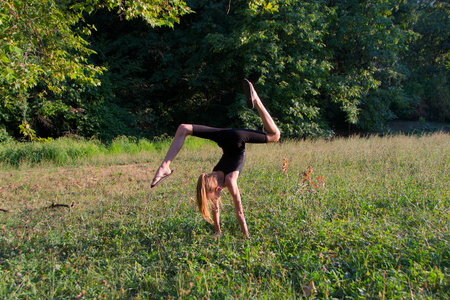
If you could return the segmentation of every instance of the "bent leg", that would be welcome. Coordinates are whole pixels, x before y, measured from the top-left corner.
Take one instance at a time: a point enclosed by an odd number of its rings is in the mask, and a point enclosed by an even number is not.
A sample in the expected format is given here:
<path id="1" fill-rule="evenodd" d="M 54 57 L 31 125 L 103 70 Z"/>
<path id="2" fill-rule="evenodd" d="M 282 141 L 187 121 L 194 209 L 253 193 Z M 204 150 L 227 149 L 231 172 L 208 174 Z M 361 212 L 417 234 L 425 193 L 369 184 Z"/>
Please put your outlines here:
<path id="1" fill-rule="evenodd" d="M 268 138 L 268 142 L 277 142 L 280 138 L 280 132 L 274 121 L 264 106 L 252 84 L 248 81 L 250 88 L 252 100 L 257 109 L 258 112 L 263 123 L 264 127 L 267 132 Z"/>
<path id="2" fill-rule="evenodd" d="M 171 174 L 170 165 L 173 160 L 181 149 L 184 143 L 186 136 L 192 135 L 193 131 L 193 125 L 189 124 L 181 124 L 178 128 L 176 132 L 175 136 L 163 161 L 157 171 L 153 180 L 152 185 L 153 186 L 163 177 Z"/>

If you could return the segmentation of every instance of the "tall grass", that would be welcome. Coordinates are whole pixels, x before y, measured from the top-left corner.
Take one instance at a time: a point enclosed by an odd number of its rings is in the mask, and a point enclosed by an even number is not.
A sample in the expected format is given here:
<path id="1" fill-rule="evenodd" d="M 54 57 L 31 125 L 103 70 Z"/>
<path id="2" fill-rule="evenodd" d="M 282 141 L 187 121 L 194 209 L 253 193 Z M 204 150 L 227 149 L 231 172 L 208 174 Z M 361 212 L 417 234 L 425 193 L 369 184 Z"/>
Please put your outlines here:
<path id="1" fill-rule="evenodd" d="M 0 163 L 5 167 L 36 166 L 41 164 L 62 166 L 65 165 L 76 165 L 88 163 L 98 163 L 111 162 L 112 158 L 114 163 L 120 163 L 120 156 L 125 157 L 129 157 L 137 155 L 144 152 L 150 152 L 157 151 L 166 146 L 170 141 L 164 139 L 156 142 L 152 142 L 146 139 L 139 139 L 124 137 L 119 137 L 112 141 L 109 145 L 105 145 L 95 140 L 91 140 L 62 138 L 46 143 L 35 142 L 31 143 L 22 143 L 16 142 L 0 143 Z"/>
<path id="2" fill-rule="evenodd" d="M 139 142 L 118 141 L 116 146 L 99 146 L 102 152 L 88 164 L 70 162 L 62 167 L 46 163 L 0 171 L 1 208 L 8 209 L 10 213 L 0 213 L 0 297 L 7 299 L 29 298 L 114 299 L 298 299 L 306 296 L 304 287 L 313 283 L 318 291 L 310 296 L 319 299 L 445 299 L 450 297 L 450 187 L 450 137 L 447 133 L 419 137 L 402 136 L 338 139 L 331 141 L 286 141 L 282 143 L 265 145 L 248 145 L 247 161 L 239 180 L 240 189 L 251 238 L 242 239 L 230 195 L 224 194 L 221 215 L 223 236 L 219 239 L 212 237 L 213 227 L 201 219 L 194 202 L 196 179 L 199 173 L 211 170 L 221 153 L 215 145 L 194 138 L 188 139 L 185 147 L 173 163 L 174 175 L 155 189 L 149 188 L 155 170 L 168 147 L 168 143 L 139 148 Z M 45 209 L 53 202 L 69 204 L 75 202 L 74 208 Z M 134 164 L 113 165 L 116 156 L 119 163 L 134 160 Z"/>
<path id="3" fill-rule="evenodd" d="M 29 143 L 11 142 L 0 143 L 0 166 L 4 168 L 13 167 L 30 167 L 42 165 L 52 165 L 61 166 L 87 164 L 115 164 L 135 162 L 142 162 L 148 153 L 159 153 L 163 149 L 167 149 L 170 144 L 171 140 L 164 138 L 154 141 L 143 138 L 139 139 L 131 137 L 118 137 L 108 144 L 103 144 L 96 140 L 61 138 L 46 143 L 36 142 Z M 194 149 L 198 149 L 210 142 L 197 139 L 188 139 L 185 146 Z"/>

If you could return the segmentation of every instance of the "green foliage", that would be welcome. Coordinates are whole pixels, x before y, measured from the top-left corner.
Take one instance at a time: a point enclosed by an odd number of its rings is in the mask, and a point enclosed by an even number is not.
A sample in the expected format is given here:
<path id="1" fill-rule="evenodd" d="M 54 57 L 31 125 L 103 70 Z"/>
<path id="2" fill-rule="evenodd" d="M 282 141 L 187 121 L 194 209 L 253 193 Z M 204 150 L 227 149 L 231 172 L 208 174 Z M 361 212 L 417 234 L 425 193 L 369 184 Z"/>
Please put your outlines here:
<path id="1" fill-rule="evenodd" d="M 85 40 L 72 27 L 79 21 L 80 15 L 69 11 L 67 7 L 61 7 L 53 1 L 2 1 L 1 10 L 0 51 L 2 71 L 0 78 L 0 93 L 2 100 L 2 105 L 7 108 L 11 102 L 26 101 L 31 89 L 40 83 L 44 84 L 49 92 L 60 94 L 64 89 L 63 82 L 68 78 L 84 84 L 97 85 L 101 83 L 93 77 L 103 69 L 87 64 L 87 57 L 94 52 L 88 48 Z M 43 97 L 43 94 L 35 93 L 34 97 Z"/>
<path id="2" fill-rule="evenodd" d="M 340 103 L 342 110 L 347 112 L 347 122 L 356 124 L 358 128 L 366 130 L 382 130 L 387 121 L 396 118 L 396 113 L 414 101 L 401 91 L 403 81 L 408 72 L 401 59 L 414 35 L 410 28 L 405 25 L 411 17 L 411 13 L 404 10 L 409 4 L 405 1 L 348 1 L 335 1 L 336 17 L 330 29 L 330 34 L 326 45 L 332 49 L 335 63 L 330 80 L 329 88 L 332 102 Z"/>
<path id="3" fill-rule="evenodd" d="M 133 87 L 133 97 L 123 94 L 124 98 L 132 102 L 133 110 L 145 111 L 149 116 L 138 115 L 142 125 L 153 123 L 155 128 L 144 128 L 147 135 L 163 127 L 170 132 L 181 122 L 192 122 L 224 127 L 261 128 L 259 120 L 242 107 L 243 98 L 239 78 L 250 77 L 269 110 L 277 120 L 285 137 L 321 136 L 327 137 L 344 122 L 354 124 L 365 130 L 380 129 L 388 121 L 407 110 L 415 98 L 409 96 L 402 91 L 401 85 L 407 70 L 400 61 L 400 57 L 412 35 L 406 24 L 411 15 L 400 10 L 405 3 L 400 1 L 378 1 L 374 2 L 342 1 L 337 2 L 327 1 L 312 2 L 296 1 L 247 1 L 220 2 L 190 1 L 189 5 L 197 13 L 182 18 L 175 30 L 160 30 L 149 33 L 126 27 L 118 30 L 127 36 L 121 38 L 124 42 L 112 60 L 107 59 L 108 64 L 119 65 L 113 68 L 115 76 L 123 78 L 130 74 L 135 76 L 123 84 Z M 394 13 L 402 17 L 401 23 L 394 18 Z M 151 57 L 143 55 L 144 51 L 154 53 Z M 128 90 L 124 86 L 116 95 Z M 133 53 L 134 60 L 129 59 L 129 53 Z M 140 82 L 151 82 L 150 86 Z"/>
<path id="4" fill-rule="evenodd" d="M 0 9 L 0 123 L 10 136 L 20 137 L 19 126 L 24 122 L 30 124 L 37 136 L 52 137 L 74 134 L 110 141 L 119 135 L 152 137 L 174 132 L 179 123 L 200 123 L 218 127 L 262 128 L 258 118 L 244 108 L 240 80 L 246 76 L 254 83 L 261 97 L 281 128 L 284 137 L 330 137 L 333 133 L 349 127 L 367 131 L 382 131 L 387 122 L 396 118 L 404 118 L 449 121 L 449 75 L 448 28 L 449 8 L 445 1 L 379 0 L 375 1 L 333 0 L 307 1 L 290 0 L 276 1 L 210 1 L 190 0 L 187 4 L 181 1 L 120 2 L 91 0 L 87 2 L 67 3 L 4 0 Z"/>
<path id="5" fill-rule="evenodd" d="M 156 67 L 148 69 L 147 74 L 153 74 L 149 79 L 152 84 L 146 106 L 151 107 L 150 114 L 162 115 L 169 124 L 184 122 L 193 122 L 225 127 L 232 126 L 259 127 L 258 118 L 252 117 L 239 105 L 243 100 L 240 79 L 247 76 L 254 80 L 261 95 L 287 136 L 312 135 L 327 135 L 329 131 L 319 125 L 323 125 L 317 105 L 320 101 L 319 89 L 325 80 L 331 65 L 322 59 L 327 55 L 320 40 L 325 33 L 326 23 L 323 16 L 310 14 L 321 7 L 316 4 L 301 4 L 297 2 L 286 5 L 280 10 L 277 5 L 260 3 L 254 3 L 249 6 L 243 1 L 234 1 L 228 12 L 227 3 L 210 3 L 203 1 L 192 1 L 188 4 L 195 10 L 196 14 L 185 17 L 173 32 L 164 30 L 146 36 L 148 48 L 154 53 L 160 53 Z M 169 42 L 160 45 L 161 40 Z"/>
<path id="6" fill-rule="evenodd" d="M 244 63 L 244 74 L 259 74 L 258 83 L 265 86 L 261 89 L 261 96 L 271 99 L 271 107 L 275 116 L 278 117 L 283 134 L 294 137 L 307 135 L 318 136 L 327 136 L 326 127 L 322 127 L 321 103 L 324 97 L 323 90 L 332 67 L 329 49 L 325 47 L 324 40 L 328 31 L 329 19 L 333 14 L 333 10 L 319 3 L 307 3 L 299 1 L 287 1 L 283 3 L 275 3 L 268 9 L 268 3 L 255 1 L 248 8 L 242 12 L 243 16 L 241 30 L 234 32 L 233 39 L 235 43 L 229 46 L 237 48 L 236 56 L 242 56 Z"/>
<path id="7" fill-rule="evenodd" d="M 13 1 L 5 0 L 0 3 L 0 65 L 1 69 L 0 78 L 0 124 L 5 124 L 12 129 L 18 126 L 18 118 L 25 122 L 30 118 L 34 122 L 36 116 L 47 121 L 51 126 L 55 126 L 50 119 L 57 114 L 62 114 L 73 109 L 80 109 L 77 105 L 73 107 L 64 100 L 64 94 L 71 92 L 73 85 L 98 87 L 101 83 L 99 77 L 106 68 L 89 63 L 88 57 L 94 53 L 85 38 L 95 27 L 85 23 L 83 16 L 103 7 L 114 10 L 130 19 L 140 17 L 152 26 L 173 25 L 181 15 L 191 12 L 184 2 L 179 0 L 142 2 L 129 1 L 125 2 L 109 1 L 103 2 L 94 0 L 86 2 L 73 3 L 59 2 L 53 0 L 37 1 Z"/>
<path id="8" fill-rule="evenodd" d="M 405 85 L 406 91 L 414 95 L 419 99 L 419 103 L 414 111 L 409 116 L 416 119 L 421 117 L 431 121 L 450 122 L 450 91 L 449 87 L 450 75 L 449 61 L 450 55 L 450 48 L 448 41 L 450 38 L 450 7 L 447 2 L 443 1 L 419 1 L 418 6 L 418 18 L 414 25 L 414 29 L 420 36 L 415 42 L 410 45 L 410 49 L 405 58 L 411 69 L 411 74 L 410 79 Z"/>
<path id="9" fill-rule="evenodd" d="M 126 19 L 131 20 L 129 19 L 141 18 L 148 24 L 153 27 L 162 26 L 166 26 L 173 27 L 175 23 L 179 22 L 179 17 L 185 14 L 191 13 L 192 11 L 186 4 L 184 1 L 176 0 L 157 0 L 141 2 L 142 1 L 129 1 L 119 2 L 111 0 L 103 1 L 95 0 L 91 0 L 84 3 L 76 3 L 69 8 L 79 13 L 87 12 L 86 13 L 90 14 L 98 9 L 107 8 L 105 9 L 117 11 L 117 14 L 124 15 Z"/>
<path id="10" fill-rule="evenodd" d="M 29 139 L 29 141 L 45 142 L 49 142 L 53 140 L 50 138 L 43 138 L 36 136 L 36 132 L 32 129 L 28 123 L 23 123 L 19 126 L 20 132 L 24 137 Z"/>
<path id="11" fill-rule="evenodd" d="M 12 141 L 12 137 L 8 134 L 7 130 L 2 126 L 0 126 L 0 143 L 4 143 Z"/>

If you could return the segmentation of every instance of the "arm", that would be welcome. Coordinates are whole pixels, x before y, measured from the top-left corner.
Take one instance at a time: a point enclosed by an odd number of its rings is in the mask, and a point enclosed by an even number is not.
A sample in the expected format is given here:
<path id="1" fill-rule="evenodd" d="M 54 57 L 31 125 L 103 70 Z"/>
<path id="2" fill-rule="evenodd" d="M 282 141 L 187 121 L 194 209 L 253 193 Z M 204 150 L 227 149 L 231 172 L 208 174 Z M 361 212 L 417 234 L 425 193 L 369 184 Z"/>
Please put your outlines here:
<path id="1" fill-rule="evenodd" d="M 213 205 L 212 210 L 213 218 L 215 229 L 215 236 L 221 236 L 220 221 L 219 201 L 218 199 L 215 201 L 213 201 Z"/>
<path id="2" fill-rule="evenodd" d="M 226 184 L 230 193 L 232 197 L 236 215 L 237 218 L 243 234 L 244 234 L 248 239 L 249 235 L 245 218 L 243 211 L 240 194 L 239 189 L 237 185 L 237 178 L 240 172 L 236 171 L 231 173 L 226 177 Z"/>

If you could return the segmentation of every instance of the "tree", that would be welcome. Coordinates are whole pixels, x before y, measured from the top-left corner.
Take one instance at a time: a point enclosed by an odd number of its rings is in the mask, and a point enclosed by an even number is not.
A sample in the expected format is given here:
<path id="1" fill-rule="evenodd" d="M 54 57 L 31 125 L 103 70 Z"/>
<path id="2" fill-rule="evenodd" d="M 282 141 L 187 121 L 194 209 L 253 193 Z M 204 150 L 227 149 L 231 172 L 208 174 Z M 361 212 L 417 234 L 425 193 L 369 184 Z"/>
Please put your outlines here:
<path id="1" fill-rule="evenodd" d="M 409 80 L 405 85 L 405 90 L 418 99 L 418 105 L 415 110 L 408 116 L 415 119 L 426 119 L 431 121 L 450 122 L 450 90 L 449 86 L 450 78 L 450 5 L 445 1 L 417 1 L 415 4 L 417 17 L 412 26 L 419 37 L 410 44 L 410 51 L 406 54 L 404 59 L 411 70 L 411 75 Z"/>
<path id="2" fill-rule="evenodd" d="M 408 71 L 401 59 L 407 49 L 408 44 L 414 36 L 407 23 L 411 15 L 404 12 L 401 16 L 399 12 L 405 9 L 408 1 L 396 0 L 359 1 L 355 0 L 346 0 L 342 1 L 330 1 L 329 5 L 335 8 L 336 15 L 330 28 L 330 34 L 327 39 L 327 46 L 333 50 L 333 70 L 328 80 L 329 93 L 331 97 L 332 103 L 340 102 L 343 110 L 347 112 L 346 124 L 355 124 L 357 129 L 377 131 L 384 128 L 387 121 L 397 118 L 393 108 L 404 109 L 411 105 L 411 99 L 402 91 L 402 85 Z M 331 119 L 334 124 L 344 123 L 343 117 Z M 403 18 L 401 22 L 395 16 L 399 16 Z"/>
<path id="3" fill-rule="evenodd" d="M 301 1 L 237 1 L 225 1 L 214 2 L 204 1 L 192 1 L 188 4 L 195 10 L 197 14 L 184 17 L 174 31 L 164 31 L 147 43 L 155 45 L 159 40 L 165 43 L 159 47 L 161 58 L 150 80 L 153 86 L 149 92 L 150 104 L 157 115 L 172 116 L 176 122 L 193 120 L 214 126 L 226 126 L 261 127 L 257 119 L 244 107 L 240 79 L 248 77 L 257 84 L 258 91 L 273 114 L 277 118 L 286 136 L 300 136 L 304 135 L 325 136 L 329 134 L 317 105 L 320 101 L 320 89 L 326 80 L 330 65 L 328 58 L 328 51 L 322 41 L 326 31 L 328 14 L 332 13 L 328 8 L 316 3 L 305 3 Z M 172 113 L 166 114 L 163 110 L 170 107 Z M 156 103 L 164 103 L 163 107 Z"/>
<path id="4" fill-rule="evenodd" d="M 323 90 L 332 67 L 331 60 L 331 51 L 326 46 L 325 41 L 329 28 L 329 20 L 334 16 L 334 11 L 325 5 L 323 1 L 253 1 L 238 13 L 241 17 L 239 30 L 235 30 L 230 38 L 232 42 L 228 41 L 222 43 L 237 49 L 234 55 L 242 59 L 244 68 L 243 73 L 258 78 L 262 96 L 271 100 L 269 107 L 273 110 L 273 114 L 280 120 L 280 126 L 285 136 L 297 137 L 308 136 L 329 136 L 331 132 L 324 121 L 321 106 L 324 97 Z"/>
<path id="5" fill-rule="evenodd" d="M 288 0 L 225 0 L 217 1 L 189 0 L 188 4 L 196 13 L 192 14 L 183 2 L 168 2 L 172 9 L 167 8 L 165 1 L 151 2 L 163 10 L 151 9 L 151 4 L 138 2 L 87 2 L 66 4 L 49 0 L 42 7 L 34 0 L 18 5 L 0 0 L 2 4 L 0 22 L 12 28 L 11 33 L 2 26 L 0 91 L 1 95 L 0 122 L 14 129 L 24 120 L 30 120 L 38 133 L 57 136 L 67 131 L 109 139 L 118 134 L 140 134 L 150 137 L 172 132 L 180 122 L 198 122 L 213 126 L 262 127 L 254 114 L 245 108 L 239 79 L 247 77 L 253 81 L 272 114 L 278 121 L 285 137 L 327 136 L 350 125 L 360 130 L 380 130 L 391 119 L 406 116 L 419 98 L 430 108 L 435 99 L 445 99 L 448 76 L 448 44 L 448 30 L 440 30 L 439 21 L 448 24 L 448 7 L 443 1 L 385 0 L 328 0 L 310 1 Z M 424 91 L 426 86 L 435 86 L 440 97 L 428 97 L 434 93 Z M 174 27 L 148 28 L 149 23 L 154 26 L 168 24 Z M 423 38 L 416 39 L 418 35 L 412 29 L 422 34 Z M 174 16 L 181 16 L 177 24 Z"/>
<path id="6" fill-rule="evenodd" d="M 95 28 L 84 22 L 84 16 L 100 8 L 115 10 L 121 15 L 128 19 L 140 17 L 152 26 L 172 26 L 179 21 L 179 16 L 191 12 L 184 2 L 179 0 L 133 1 L 107 1 L 91 0 L 84 2 L 45 0 L 0 0 L 0 126 L 5 126 L 12 131 L 20 122 L 27 123 L 31 115 L 39 116 L 43 121 L 56 114 L 68 111 L 71 106 L 62 97 L 65 93 L 70 92 L 72 86 L 100 86 L 100 77 L 105 68 L 89 64 L 88 57 L 94 53 L 90 48 L 86 38 Z M 33 107 L 30 107 L 30 98 L 33 102 Z M 78 107 L 72 107 L 76 112 Z M 82 100 L 76 98 L 74 102 Z"/>
<path id="7" fill-rule="evenodd" d="M 211 3 L 203 1 L 192 1 L 190 5 L 195 8 L 197 13 L 182 20 L 180 27 L 176 27 L 174 32 L 163 32 L 159 39 L 166 42 L 167 51 L 162 50 L 161 64 L 151 81 L 157 85 L 157 94 L 162 94 L 165 87 L 176 87 L 171 103 L 183 103 L 181 111 L 191 103 L 196 103 L 203 108 L 223 104 L 222 110 L 228 110 L 228 121 L 234 121 L 237 126 L 255 127 L 259 125 L 251 115 L 238 104 L 241 96 L 237 79 L 247 75 L 254 80 L 262 97 L 266 99 L 268 108 L 278 120 L 285 136 L 297 137 L 308 136 L 329 136 L 332 129 L 341 129 L 338 123 L 355 124 L 363 130 L 376 130 L 395 117 L 393 107 L 407 107 L 412 102 L 403 92 L 401 84 L 407 71 L 400 58 L 413 34 L 407 27 L 399 26 L 394 16 L 406 1 L 358 1 L 354 0 L 334 1 L 272 1 L 254 0 L 249 2 L 235 0 L 228 9 L 228 1 Z M 215 95 L 207 94 L 213 87 Z M 203 104 L 198 99 L 206 100 Z"/>

